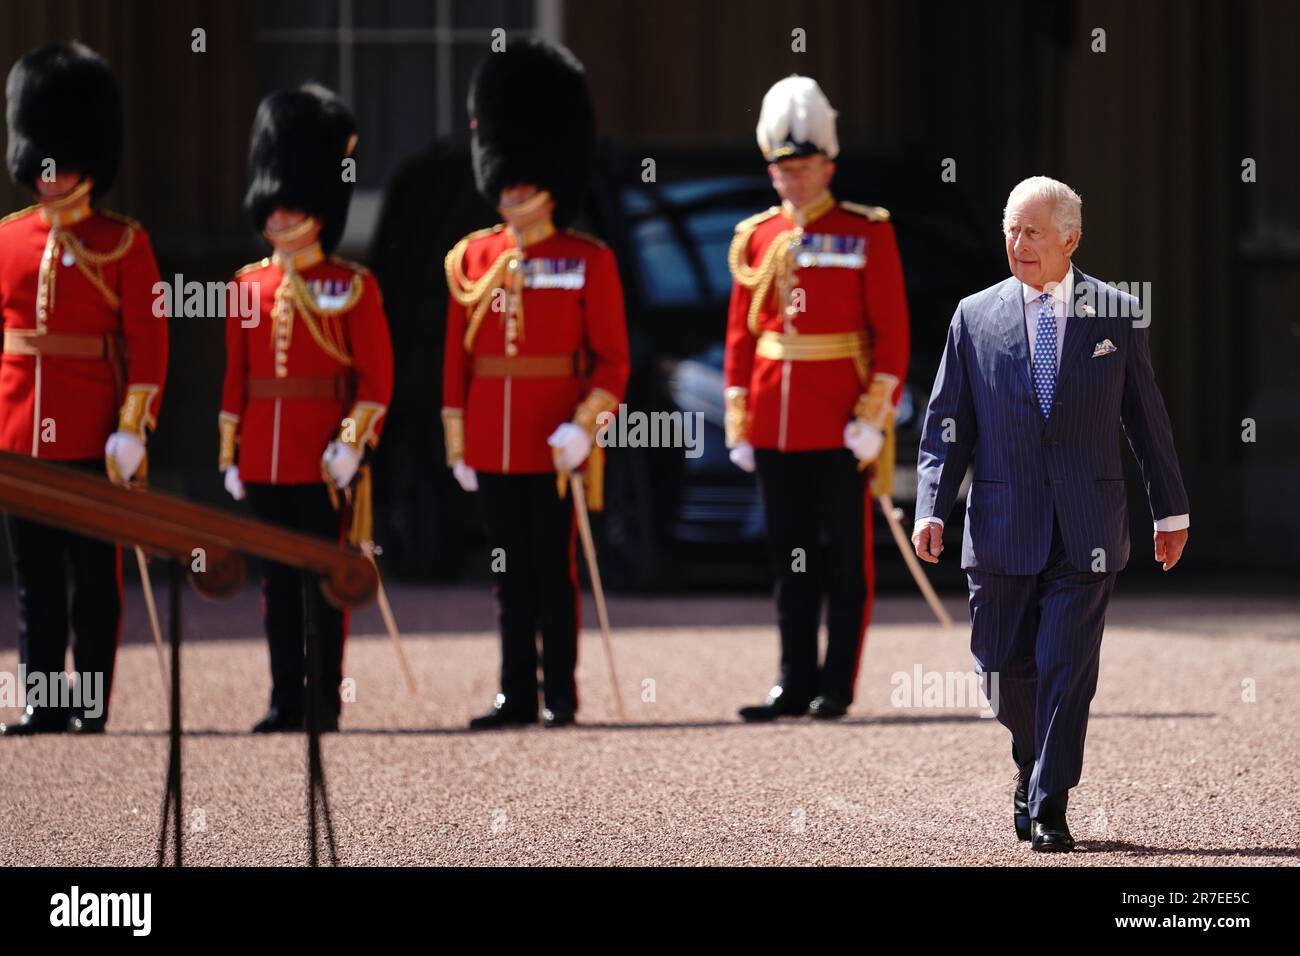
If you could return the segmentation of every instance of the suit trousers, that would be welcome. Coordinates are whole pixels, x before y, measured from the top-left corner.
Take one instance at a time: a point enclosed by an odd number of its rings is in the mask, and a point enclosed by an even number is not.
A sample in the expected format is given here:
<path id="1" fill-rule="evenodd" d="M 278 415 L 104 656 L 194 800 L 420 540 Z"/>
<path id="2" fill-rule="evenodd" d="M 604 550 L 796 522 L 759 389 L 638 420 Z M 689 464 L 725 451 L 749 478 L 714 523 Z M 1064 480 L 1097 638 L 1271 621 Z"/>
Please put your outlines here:
<path id="1" fill-rule="evenodd" d="M 775 582 L 775 593 L 781 645 L 779 684 L 788 700 L 804 703 L 821 693 L 851 704 L 874 590 L 874 565 L 872 557 L 872 514 L 867 499 L 867 476 L 848 449 L 800 452 L 757 449 L 755 455 Z M 824 662 L 818 667 L 818 636 L 824 601 L 828 635 Z"/>
<path id="2" fill-rule="evenodd" d="M 121 623 L 122 594 L 120 546 L 7 514 L 5 521 L 15 582 L 19 660 L 29 674 L 58 674 L 63 673 L 71 626 L 74 670 L 85 683 L 88 674 L 102 674 L 103 712 L 106 717 Z M 105 470 L 102 458 L 90 461 L 59 463 L 103 476 Z"/>
<path id="3" fill-rule="evenodd" d="M 576 559 L 576 523 L 571 496 L 558 497 L 555 473 L 505 474 L 478 472 L 479 496 L 492 564 L 502 646 L 501 691 L 510 706 L 524 714 L 536 714 L 538 699 L 538 661 L 537 632 L 541 633 L 544 707 L 556 712 L 577 712 L 576 668 L 580 617 Z"/>
<path id="4" fill-rule="evenodd" d="M 269 648 L 272 682 L 271 705 L 295 720 L 305 714 L 306 654 L 304 620 L 304 571 L 269 561 L 264 564 L 262 582 L 264 626 Z M 256 518 L 295 531 L 338 542 L 341 532 L 341 516 L 333 507 L 324 482 L 301 484 L 246 483 L 247 501 Z M 339 690 L 342 682 L 342 665 L 348 614 L 329 603 L 321 592 L 318 580 L 307 580 L 307 600 L 311 600 L 320 666 L 319 714 L 323 718 L 337 717 L 341 709 Z"/>
<path id="5" fill-rule="evenodd" d="M 1066 812 L 1069 790 L 1080 781 L 1090 702 L 1096 690 L 1105 613 L 1115 580 L 1115 573 L 1082 572 L 1073 567 L 1066 554 L 1059 527 L 1055 522 L 1047 562 L 1037 575 L 1003 575 L 968 569 L 972 652 L 997 718 L 1012 733 L 1012 756 L 1019 770 L 1033 764 L 1029 787 L 1030 813 L 1036 819 L 1042 812 Z"/>

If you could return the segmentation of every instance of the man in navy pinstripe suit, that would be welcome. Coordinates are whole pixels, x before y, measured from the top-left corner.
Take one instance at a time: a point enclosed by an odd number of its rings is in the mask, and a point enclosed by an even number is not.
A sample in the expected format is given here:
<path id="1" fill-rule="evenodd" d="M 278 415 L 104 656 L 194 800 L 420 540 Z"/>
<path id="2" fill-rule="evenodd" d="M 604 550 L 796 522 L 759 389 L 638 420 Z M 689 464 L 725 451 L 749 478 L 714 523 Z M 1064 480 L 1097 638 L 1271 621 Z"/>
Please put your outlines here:
<path id="1" fill-rule="evenodd" d="M 942 529 L 969 466 L 975 471 L 967 499 L 962 561 L 969 582 L 973 656 L 987 685 L 996 678 L 999 721 L 1012 733 L 1012 756 L 1019 770 L 1013 808 L 1016 833 L 1039 851 L 1070 851 L 1074 844 L 1065 820 L 1069 791 L 1080 780 L 1089 706 L 1095 691 L 1105 613 L 1116 575 L 1129 560 L 1129 526 L 1119 444 L 1122 429 L 1140 465 L 1154 520 L 1154 556 L 1167 572 L 1178 562 L 1187 539 L 1189 512 L 1166 409 L 1151 367 L 1145 320 L 1137 300 L 1082 273 L 1070 263 L 1081 237 L 1081 200 L 1068 185 L 1037 176 L 1019 183 L 1009 196 L 1003 223 L 1011 278 L 959 302 L 928 407 L 920 449 L 914 547 L 919 558 L 935 564 L 943 550 Z"/>

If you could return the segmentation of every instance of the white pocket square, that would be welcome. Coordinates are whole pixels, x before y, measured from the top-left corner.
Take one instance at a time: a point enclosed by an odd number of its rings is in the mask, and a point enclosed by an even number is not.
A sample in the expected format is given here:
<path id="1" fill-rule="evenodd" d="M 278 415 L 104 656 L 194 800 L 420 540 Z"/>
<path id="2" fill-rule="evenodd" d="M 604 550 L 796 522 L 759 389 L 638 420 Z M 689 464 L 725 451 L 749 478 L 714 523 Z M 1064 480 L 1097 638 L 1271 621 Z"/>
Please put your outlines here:
<path id="1" fill-rule="evenodd" d="M 1117 347 L 1108 338 L 1096 344 L 1092 357 L 1094 358 L 1106 355 L 1117 351 Z"/>

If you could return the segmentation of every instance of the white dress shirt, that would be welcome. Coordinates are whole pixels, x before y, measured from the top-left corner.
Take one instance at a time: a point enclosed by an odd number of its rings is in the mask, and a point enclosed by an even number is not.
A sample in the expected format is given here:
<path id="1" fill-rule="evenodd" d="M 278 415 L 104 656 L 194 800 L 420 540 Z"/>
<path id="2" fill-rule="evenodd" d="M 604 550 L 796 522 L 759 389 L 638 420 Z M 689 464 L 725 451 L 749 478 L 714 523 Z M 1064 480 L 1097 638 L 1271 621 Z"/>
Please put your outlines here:
<path id="1" fill-rule="evenodd" d="M 1050 302 L 1054 309 L 1056 320 L 1056 368 L 1059 370 L 1065 336 L 1065 330 L 1068 319 L 1066 305 L 1070 300 L 1073 289 L 1073 274 L 1071 269 L 1066 274 L 1063 280 L 1055 284 Z M 1031 372 L 1036 353 L 1038 325 L 1043 304 L 1039 302 L 1039 297 L 1044 291 L 1022 283 L 1022 287 Z"/>
<path id="2" fill-rule="evenodd" d="M 1067 303 L 1071 301 L 1073 289 L 1073 270 L 1071 266 L 1061 281 L 1057 282 L 1051 290 L 1056 322 L 1056 367 L 1059 372 L 1068 315 Z M 1022 283 L 1022 291 L 1031 370 L 1037 347 L 1037 330 L 1042 304 L 1038 299 L 1045 290 Z M 1154 522 L 1154 531 L 1174 531 L 1188 528 L 1190 524 L 1189 514 L 1160 518 Z M 914 528 L 914 535 L 925 523 L 938 524 L 942 529 L 944 522 L 938 516 L 916 521 Z"/>

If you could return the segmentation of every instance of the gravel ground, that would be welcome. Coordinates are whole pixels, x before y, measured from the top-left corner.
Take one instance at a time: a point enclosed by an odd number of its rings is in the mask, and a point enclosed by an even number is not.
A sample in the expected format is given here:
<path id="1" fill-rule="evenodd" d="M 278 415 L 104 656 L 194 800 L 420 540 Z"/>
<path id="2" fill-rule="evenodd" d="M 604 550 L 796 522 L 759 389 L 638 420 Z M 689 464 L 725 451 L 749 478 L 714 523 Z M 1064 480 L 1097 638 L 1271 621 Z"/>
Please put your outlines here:
<path id="1" fill-rule="evenodd" d="M 581 726 L 468 734 L 464 722 L 487 707 L 495 690 L 497 651 L 488 596 L 480 588 L 395 588 L 393 596 L 421 693 L 409 696 L 374 608 L 355 614 L 345 669 L 357 688 L 340 733 L 324 739 L 327 780 L 341 858 L 345 864 L 496 864 L 1223 865 L 1300 863 L 1297 751 L 1300 723 L 1292 692 L 1300 682 L 1300 599 L 1127 596 L 1120 585 L 1107 628 L 1082 784 L 1073 792 L 1070 819 L 1081 852 L 1040 857 L 1015 840 L 1009 816 L 1013 777 L 1006 732 L 971 706 L 898 706 L 899 674 L 970 671 L 963 601 L 948 601 L 958 625 L 948 632 L 932 624 L 920 600 L 892 596 L 879 601 L 851 715 L 841 722 L 742 726 L 735 707 L 761 699 L 775 671 L 775 641 L 769 602 L 759 597 L 681 597 L 611 602 L 627 721 L 617 721 L 598 631 L 584 631 L 580 657 Z M 245 731 L 264 709 L 268 683 L 265 647 L 257 638 L 257 599 L 252 592 L 218 606 L 187 595 L 184 773 L 187 863 L 297 865 L 305 862 L 305 745 L 303 736 L 253 737 Z M 0 864 L 152 864 L 166 759 L 165 715 L 157 664 L 136 589 L 129 599 L 109 734 L 101 738 L 43 737 L 0 742 Z M 11 594 L 0 591 L 0 670 L 16 670 Z"/>

